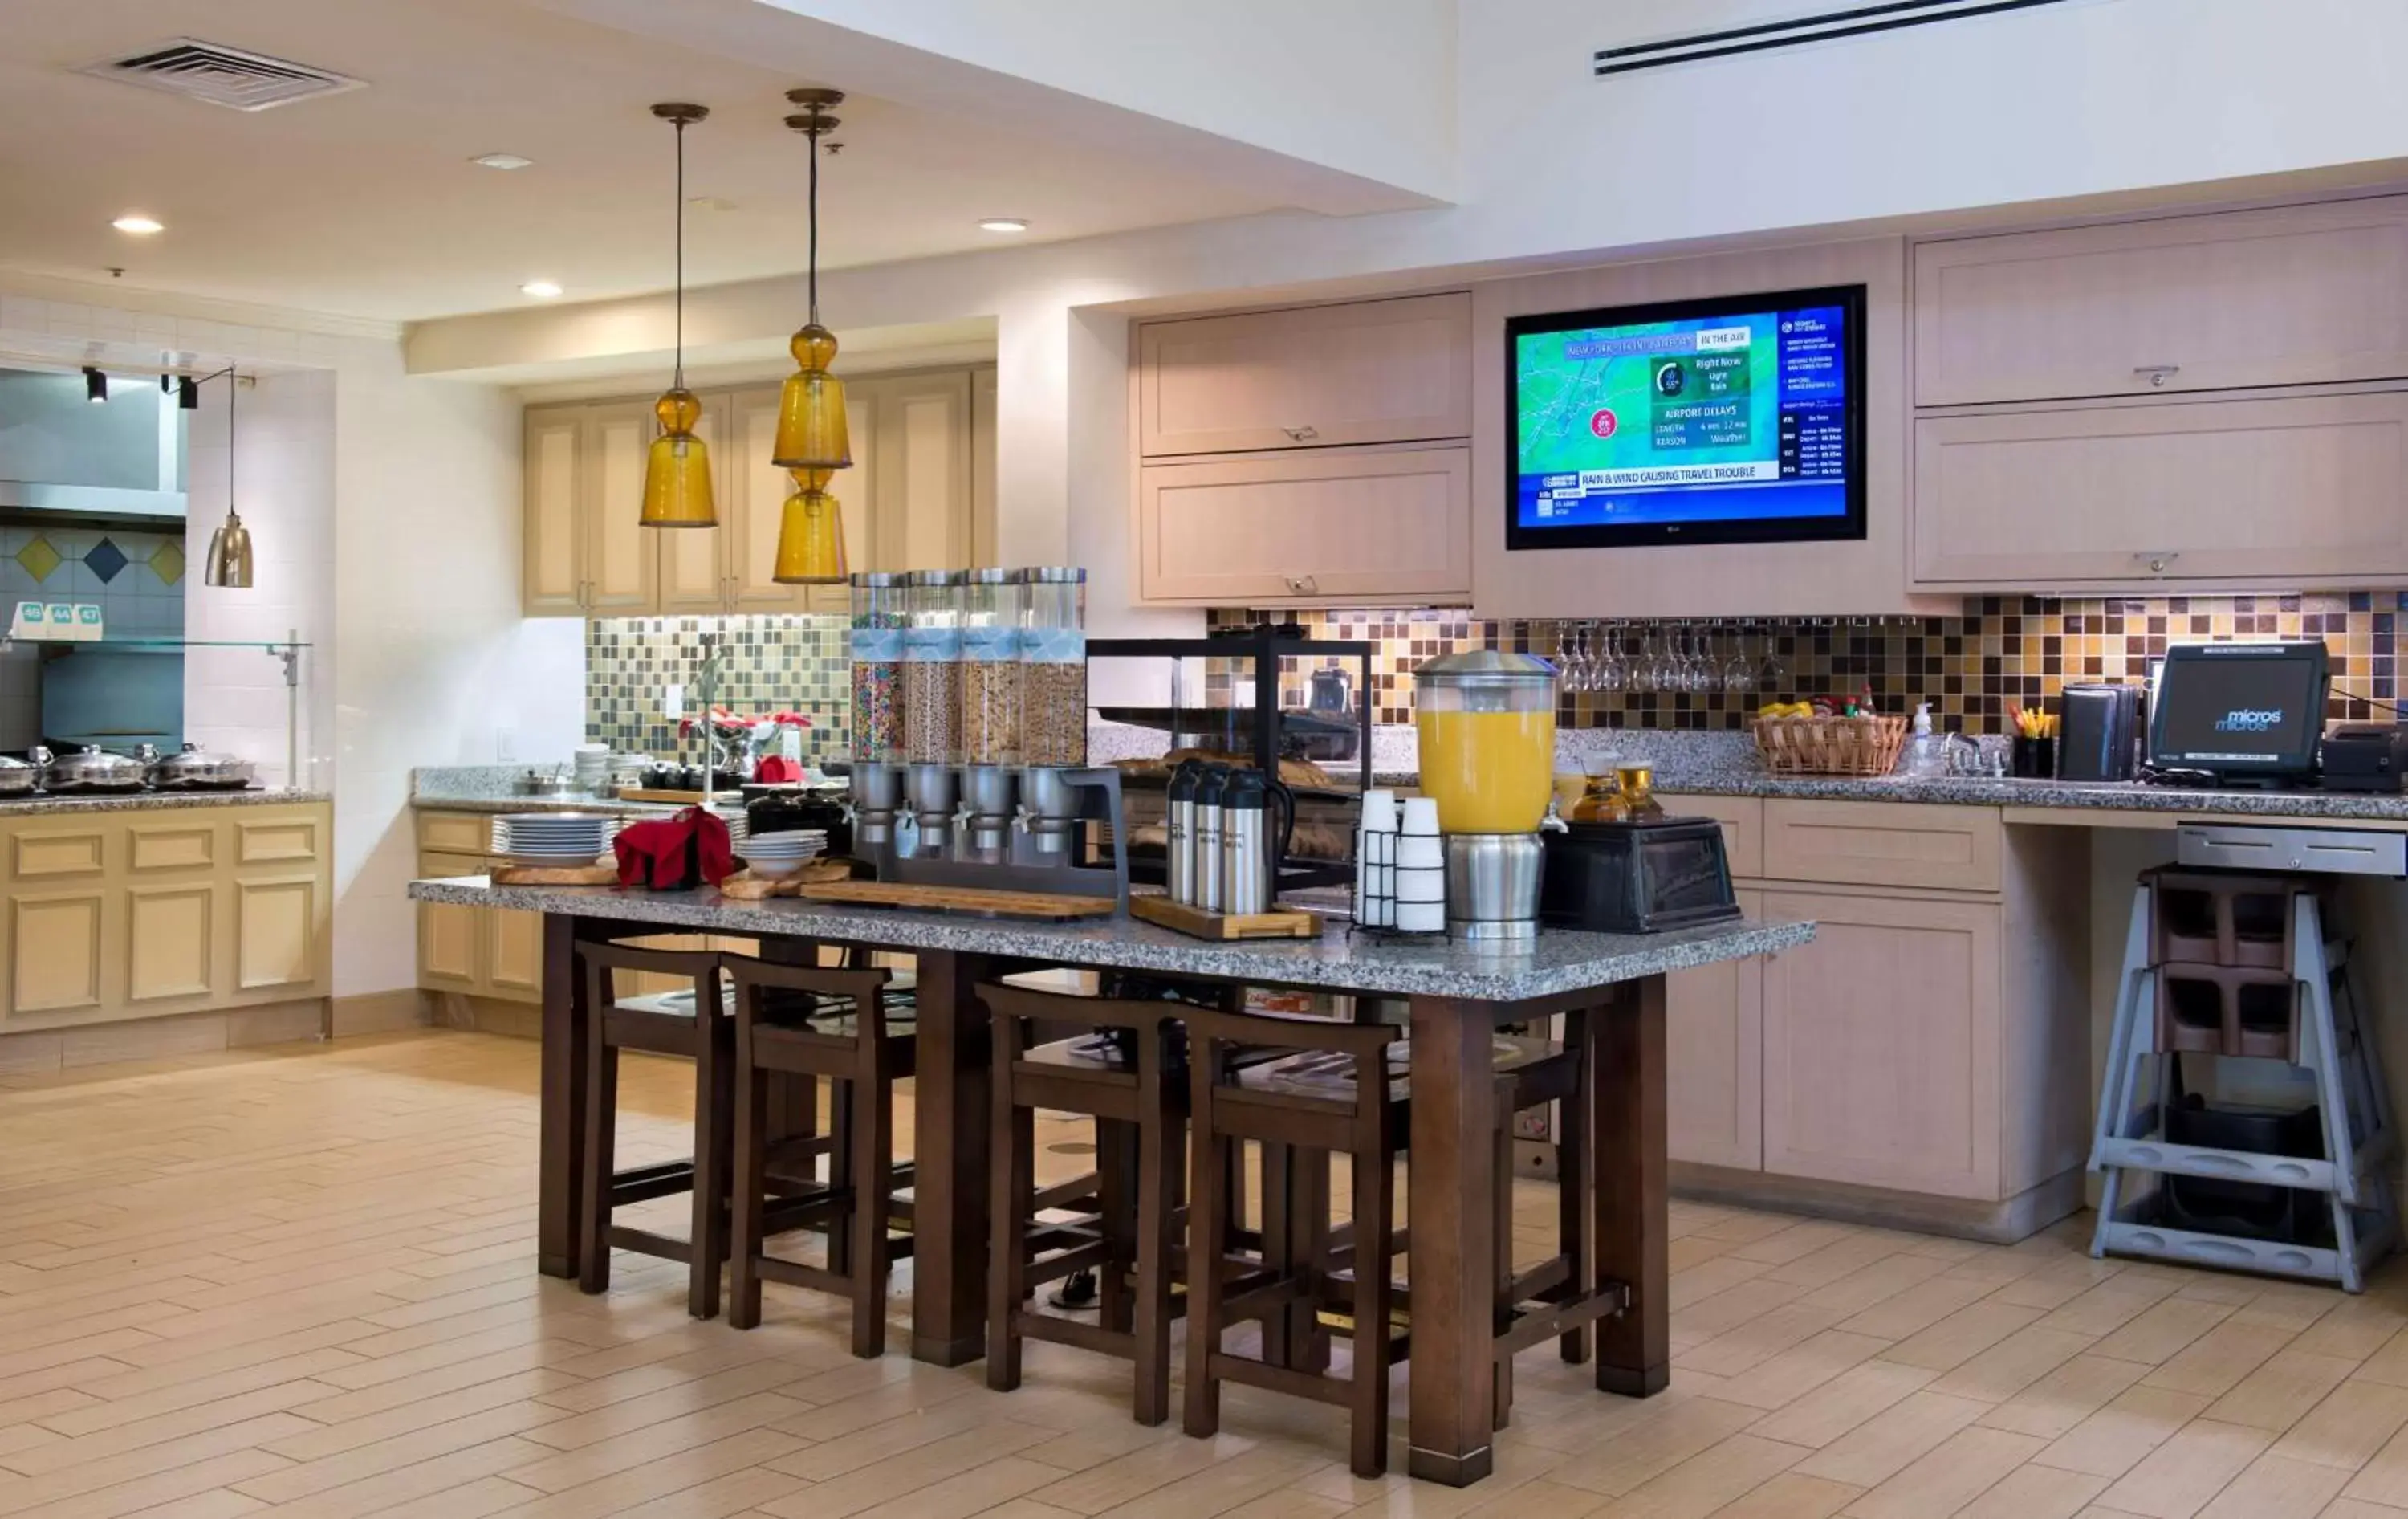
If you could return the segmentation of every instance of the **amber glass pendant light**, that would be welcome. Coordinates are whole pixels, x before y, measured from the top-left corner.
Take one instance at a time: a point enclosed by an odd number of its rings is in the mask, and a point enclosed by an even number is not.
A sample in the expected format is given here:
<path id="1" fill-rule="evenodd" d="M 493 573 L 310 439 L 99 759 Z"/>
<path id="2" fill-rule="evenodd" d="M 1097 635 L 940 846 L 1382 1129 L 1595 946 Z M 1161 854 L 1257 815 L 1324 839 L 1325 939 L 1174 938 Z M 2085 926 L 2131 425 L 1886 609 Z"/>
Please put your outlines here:
<path id="1" fill-rule="evenodd" d="M 826 112 L 845 98 L 840 91 L 808 87 L 788 92 L 788 99 L 802 110 L 785 119 L 788 126 L 806 135 L 810 143 L 807 261 L 808 320 L 789 344 L 798 370 L 784 382 L 771 463 L 791 472 L 796 487 L 784 505 L 773 578 L 779 583 L 839 583 L 848 578 L 839 503 L 825 489 L 835 470 L 852 466 L 843 382 L 828 371 L 838 351 L 837 337 L 821 323 L 816 291 L 818 162 L 822 138 L 840 123 Z M 841 145 L 829 142 L 824 150 L 833 155 Z"/>
<path id="2" fill-rule="evenodd" d="M 662 430 L 649 450 L 640 523 L 651 527 L 708 528 L 717 524 L 707 445 L 692 433 L 702 412 L 699 399 L 685 387 L 682 370 L 682 225 L 685 208 L 683 135 L 686 126 L 708 117 L 708 107 L 694 104 L 666 103 L 652 107 L 653 115 L 673 123 L 676 131 L 676 356 L 672 385 L 655 403 L 654 412 Z"/>

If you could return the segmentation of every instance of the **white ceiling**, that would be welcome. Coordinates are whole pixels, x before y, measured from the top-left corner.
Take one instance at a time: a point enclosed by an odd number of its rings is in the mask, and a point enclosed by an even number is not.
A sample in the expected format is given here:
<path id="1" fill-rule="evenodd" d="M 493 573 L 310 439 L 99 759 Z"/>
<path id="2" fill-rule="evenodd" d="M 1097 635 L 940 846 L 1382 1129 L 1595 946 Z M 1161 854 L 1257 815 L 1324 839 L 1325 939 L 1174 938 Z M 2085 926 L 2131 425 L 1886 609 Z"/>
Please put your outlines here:
<path id="1" fill-rule="evenodd" d="M 823 82 L 681 49 L 508 0 L 0 0 L 0 269 L 99 281 L 122 265 L 123 285 L 394 321 L 525 306 L 523 280 L 556 279 L 573 301 L 655 291 L 669 283 L 672 134 L 646 109 L 655 100 L 693 99 L 714 113 L 688 133 L 688 194 L 732 201 L 733 210 L 691 210 L 686 229 L 689 284 L 790 274 L 803 267 L 805 145 L 782 126 L 785 88 Z M 1273 209 L 1264 184 L 1161 163 L 1103 142 L 1027 136 L 1001 123 L 854 95 L 842 107 L 844 152 L 823 164 L 821 262 L 824 268 L 961 251 L 1004 241 L 973 225 L 982 216 L 1019 216 L 1033 223 L 1025 243 Z M 247 114 L 74 73 L 80 66 L 187 35 L 367 79 L 368 88 Z M 108 222 L 132 209 L 158 217 L 168 230 L 149 239 L 117 234 Z M 536 167 L 499 173 L 466 162 L 494 150 L 524 154 Z"/>

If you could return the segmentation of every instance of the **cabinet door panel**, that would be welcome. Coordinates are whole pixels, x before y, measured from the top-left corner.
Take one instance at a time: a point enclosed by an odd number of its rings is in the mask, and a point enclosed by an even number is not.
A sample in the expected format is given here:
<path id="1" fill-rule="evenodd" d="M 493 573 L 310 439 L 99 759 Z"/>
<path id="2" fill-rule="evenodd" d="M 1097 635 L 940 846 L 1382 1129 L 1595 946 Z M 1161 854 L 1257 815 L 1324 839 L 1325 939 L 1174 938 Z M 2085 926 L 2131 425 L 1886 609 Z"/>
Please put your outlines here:
<path id="1" fill-rule="evenodd" d="M 1464 293 L 1145 324 L 1139 331 L 1140 454 L 1154 456 L 1465 437 L 1470 434 L 1470 297 Z"/>
<path id="2" fill-rule="evenodd" d="M 775 385 L 737 390 L 726 398 L 727 429 L 731 452 L 724 458 L 721 535 L 727 538 L 727 573 L 731 578 L 736 610 L 796 613 L 808 609 L 810 588 L 778 584 L 773 578 L 784 499 L 792 489 L 790 474 L 771 464 L 781 389 Z M 849 564 L 860 536 L 859 512 L 846 513 Z M 848 498 L 851 471 L 840 472 L 833 487 L 840 501 Z M 849 423 L 857 407 L 848 404 Z M 856 435 L 852 445 L 858 451 L 862 441 Z"/>
<path id="3" fill-rule="evenodd" d="M 418 985 L 435 990 L 480 991 L 487 910 L 449 904 L 417 903 L 418 948 Z M 421 878 L 441 879 L 483 874 L 486 863 L 481 856 L 422 852 L 417 864 Z"/>
<path id="4" fill-rule="evenodd" d="M 730 485 L 728 473 L 738 466 L 723 445 L 726 438 L 726 408 L 722 397 L 706 397 L 694 434 L 707 449 L 712 468 L 714 505 L 720 523 L 714 527 L 650 530 L 650 537 L 658 544 L 660 605 L 663 610 L 716 613 L 727 609 L 728 577 L 731 573 L 728 549 L 735 537 L 732 500 L 738 494 Z"/>
<path id="5" fill-rule="evenodd" d="M 2373 380 L 2408 376 L 2408 197 L 2392 197 L 1925 243 L 1915 249 L 1916 404 L 1928 406 Z"/>
<path id="6" fill-rule="evenodd" d="M 1762 1168 L 1762 1009 L 1764 957 L 1756 956 L 1681 971 L 1667 977 L 1668 1152 L 1671 1159 L 1751 1170 Z M 1763 913 L 1762 893 L 1743 890 L 1734 896 L 1750 918 Z"/>
<path id="7" fill-rule="evenodd" d="M 100 827 L 81 827 L 71 830 L 24 830 L 17 832 L 12 838 L 11 873 L 18 880 L 37 880 L 99 874 L 106 863 L 105 833 Z"/>
<path id="8" fill-rule="evenodd" d="M 128 823 L 128 872 L 141 874 L 207 868 L 216 860 L 217 825 L 214 822 L 179 821 L 154 823 Z"/>
<path id="9" fill-rule="evenodd" d="M 876 408 L 874 492 L 877 568 L 891 570 L 949 567 L 969 563 L 972 551 L 970 384 L 967 371 L 878 380 L 862 386 Z M 866 451 L 858 438 L 853 445 L 856 461 Z"/>
<path id="10" fill-rule="evenodd" d="M 214 885 L 205 881 L 188 884 L 128 887 L 126 996 L 136 1002 L 206 996 L 214 989 Z"/>
<path id="11" fill-rule="evenodd" d="M 1835 801 L 1774 797 L 1762 802 L 1763 836 L 1760 874 L 1770 879 L 1877 886 L 1996 892 L 2002 885 L 2002 824 L 1998 808 Z"/>
<path id="12" fill-rule="evenodd" d="M 586 483 L 579 494 L 586 552 L 589 611 L 647 612 L 658 605 L 656 531 L 640 525 L 646 451 L 657 430 L 649 401 L 589 407 L 585 440 Z"/>
<path id="13" fill-rule="evenodd" d="M 483 910 L 486 921 L 485 968 L 482 989 L 494 996 L 531 1002 L 540 1001 L 542 967 L 542 913 L 497 909 Z"/>
<path id="14" fill-rule="evenodd" d="M 524 416 L 523 587 L 523 609 L 527 615 L 573 614 L 581 610 L 584 550 L 580 537 L 580 473 L 584 465 L 580 445 L 582 407 L 529 408 Z"/>
<path id="15" fill-rule="evenodd" d="M 96 885 L 89 890 L 15 894 L 8 902 L 11 956 L 9 1012 L 20 1015 L 98 1008 L 103 1004 L 104 895 Z"/>
<path id="16" fill-rule="evenodd" d="M 306 985 L 317 980 L 322 925 L 320 883 L 313 874 L 236 880 L 234 888 L 236 902 L 236 985 L 240 990 Z"/>
<path id="17" fill-rule="evenodd" d="M 1914 540 L 1917 581 L 1963 585 L 2324 579 L 2361 587 L 2408 574 L 2408 391 L 2266 399 L 2168 403 L 1925 418 L 1916 423 Z"/>
<path id="18" fill-rule="evenodd" d="M 1763 1163 L 1769 1173 L 1987 1200 L 2000 1197 L 2001 955 L 2000 909 L 1996 905 L 1767 891 L 1764 914 L 1774 921 L 1815 921 L 1816 939 L 1763 963 Z"/>
<path id="19" fill-rule="evenodd" d="M 1253 606 L 1298 600 L 1349 603 L 1352 597 L 1429 597 L 1469 594 L 1469 451 L 1434 448 L 1343 452 L 1328 451 L 1149 466 L 1140 471 L 1140 595 L 1145 600 Z"/>

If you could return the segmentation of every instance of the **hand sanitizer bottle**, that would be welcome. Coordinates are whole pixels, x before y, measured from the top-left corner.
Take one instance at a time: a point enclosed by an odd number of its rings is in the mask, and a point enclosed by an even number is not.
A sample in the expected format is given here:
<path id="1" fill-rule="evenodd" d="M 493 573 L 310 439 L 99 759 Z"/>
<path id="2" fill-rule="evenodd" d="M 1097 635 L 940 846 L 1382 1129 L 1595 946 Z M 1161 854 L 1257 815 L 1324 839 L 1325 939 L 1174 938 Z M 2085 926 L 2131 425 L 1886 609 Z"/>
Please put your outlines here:
<path id="1" fill-rule="evenodd" d="M 1928 701 L 1918 704 L 1913 719 L 1912 733 L 1907 748 L 1903 768 L 1904 774 L 1910 779 L 1942 779 L 1946 775 L 1946 737 L 1934 732 Z"/>

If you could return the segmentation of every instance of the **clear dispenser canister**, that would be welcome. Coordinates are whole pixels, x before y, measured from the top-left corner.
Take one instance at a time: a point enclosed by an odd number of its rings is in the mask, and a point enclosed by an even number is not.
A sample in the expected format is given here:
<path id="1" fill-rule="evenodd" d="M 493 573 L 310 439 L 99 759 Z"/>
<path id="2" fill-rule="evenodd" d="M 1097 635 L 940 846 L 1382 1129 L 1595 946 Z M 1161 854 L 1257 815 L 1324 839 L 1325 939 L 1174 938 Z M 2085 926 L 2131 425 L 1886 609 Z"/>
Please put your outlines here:
<path id="1" fill-rule="evenodd" d="M 963 590 L 960 644 L 963 696 L 961 732 L 964 763 L 971 766 L 1015 767 L 1022 763 L 1023 693 L 1022 626 L 1025 616 L 1024 583 L 1021 571 L 987 568 L 970 570 Z"/>
<path id="2" fill-rule="evenodd" d="M 965 571 L 924 570 L 910 573 L 906 591 L 909 621 L 904 632 L 901 681 L 905 759 L 915 765 L 954 766 L 962 763 L 961 723 L 962 689 L 961 652 Z"/>
<path id="3" fill-rule="evenodd" d="M 1475 651 L 1426 660 L 1414 673 L 1421 792 L 1435 800 L 1440 829 L 1448 835 L 1527 833 L 1538 828 L 1552 795 L 1557 682 L 1554 666 L 1536 656 L 1498 651 Z"/>
<path id="4" fill-rule="evenodd" d="M 904 575 L 886 572 L 856 573 L 850 578 L 851 755 L 855 764 L 896 764 L 904 759 L 904 732 L 901 698 L 901 671 L 908 618 Z"/>
<path id="5" fill-rule="evenodd" d="M 1080 767 L 1087 761 L 1087 682 L 1084 607 L 1086 571 L 1079 567 L 1049 566 L 1023 570 L 1025 603 L 1022 638 L 1022 762 L 1031 767 Z"/>

